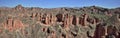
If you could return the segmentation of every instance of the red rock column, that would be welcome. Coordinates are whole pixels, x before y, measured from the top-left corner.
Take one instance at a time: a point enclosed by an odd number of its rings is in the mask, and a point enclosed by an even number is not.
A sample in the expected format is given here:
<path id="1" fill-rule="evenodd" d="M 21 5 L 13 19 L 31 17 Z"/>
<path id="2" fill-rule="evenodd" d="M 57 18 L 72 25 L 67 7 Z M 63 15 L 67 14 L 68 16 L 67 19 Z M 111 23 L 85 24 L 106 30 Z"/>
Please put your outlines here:
<path id="1" fill-rule="evenodd" d="M 111 35 L 114 35 L 115 38 L 117 38 L 119 34 L 117 33 L 119 33 L 115 27 L 116 26 L 108 26 L 107 29 L 107 34 L 109 35 L 113 34 Z"/>
<path id="2" fill-rule="evenodd" d="M 62 20 L 63 22 L 65 18 L 65 14 L 62 14 Z"/>
<path id="3" fill-rule="evenodd" d="M 53 18 L 55 23 L 57 21 L 57 17 L 56 16 L 52 16 L 55 18 Z"/>
<path id="4" fill-rule="evenodd" d="M 66 14 L 63 24 L 64 24 L 64 28 L 68 28 L 69 24 L 69 21 L 68 14 Z"/>
<path id="5" fill-rule="evenodd" d="M 51 20 L 50 15 L 50 14 L 48 14 L 48 24 L 50 24 L 50 18 Z"/>
<path id="6" fill-rule="evenodd" d="M 46 15 L 45 20 L 45 24 L 48 25 L 49 23 L 48 24 L 49 19 L 48 15 Z"/>
<path id="7" fill-rule="evenodd" d="M 8 18 L 6 25 L 7 28 L 5 29 L 8 29 L 10 31 L 22 28 L 23 27 L 23 23 L 19 20 L 14 19 L 14 21 L 12 18 Z"/>
<path id="8" fill-rule="evenodd" d="M 79 17 L 76 16 L 76 25 L 80 24 L 79 23 Z"/>
<path id="9" fill-rule="evenodd" d="M 52 13 L 50 16 L 50 24 L 53 24 L 54 23 L 53 19 L 54 20 Z"/>
<path id="10" fill-rule="evenodd" d="M 79 24 L 82 24 L 82 19 L 83 18 L 79 17 Z"/>
<path id="11" fill-rule="evenodd" d="M 67 23 L 67 19 L 66 17 L 63 23 L 65 25 L 62 27 L 66 28 L 68 26 Z"/>
<path id="12" fill-rule="evenodd" d="M 12 18 L 8 18 L 6 27 L 7 27 L 8 30 L 11 31 L 13 30 L 13 19 Z"/>
<path id="13" fill-rule="evenodd" d="M 54 24 L 56 22 L 56 18 L 52 13 L 51 16 L 51 20 L 50 18 L 51 24 Z"/>
<path id="14" fill-rule="evenodd" d="M 87 21 L 88 15 L 87 14 L 83 14 L 83 24 L 81 25 L 86 26 L 87 25 Z"/>
<path id="15" fill-rule="evenodd" d="M 95 26 L 96 24 L 96 20 L 94 18 L 93 23 Z"/>
<path id="16" fill-rule="evenodd" d="M 45 19 L 45 24 L 48 25 L 50 24 L 50 19 L 51 19 L 49 14 L 46 14 Z"/>
<path id="17" fill-rule="evenodd" d="M 74 16 L 70 15 L 69 18 L 70 25 L 72 25 L 73 17 Z"/>
<path id="18" fill-rule="evenodd" d="M 79 24 L 79 17 L 78 17 L 75 15 L 74 14 L 72 24 L 77 25 Z"/>
<path id="19" fill-rule="evenodd" d="M 105 37 L 106 33 L 106 27 L 105 27 L 100 24 L 101 25 L 97 25 L 96 29 L 94 33 L 95 33 L 94 36 L 94 38 L 100 38 Z"/>
<path id="20" fill-rule="evenodd" d="M 30 17 L 34 18 L 36 14 L 37 13 L 32 13 L 32 16 Z"/>
<path id="21" fill-rule="evenodd" d="M 41 21 L 41 17 L 39 15 L 37 20 L 40 21 Z"/>
<path id="22" fill-rule="evenodd" d="M 76 17 L 77 16 L 73 15 L 73 19 L 72 24 L 75 25 L 76 25 Z"/>
<path id="23" fill-rule="evenodd" d="M 70 23 L 69 18 L 70 20 L 69 15 L 68 13 L 66 17 L 67 17 L 67 27 L 68 27 Z"/>
<path id="24" fill-rule="evenodd" d="M 12 22 L 13 24 L 13 19 L 12 18 L 8 18 L 7 23 L 8 26 L 12 26 L 13 25 Z"/>
<path id="25" fill-rule="evenodd" d="M 42 21 L 43 15 L 43 13 L 40 13 L 40 18 L 39 16 L 40 21 Z"/>

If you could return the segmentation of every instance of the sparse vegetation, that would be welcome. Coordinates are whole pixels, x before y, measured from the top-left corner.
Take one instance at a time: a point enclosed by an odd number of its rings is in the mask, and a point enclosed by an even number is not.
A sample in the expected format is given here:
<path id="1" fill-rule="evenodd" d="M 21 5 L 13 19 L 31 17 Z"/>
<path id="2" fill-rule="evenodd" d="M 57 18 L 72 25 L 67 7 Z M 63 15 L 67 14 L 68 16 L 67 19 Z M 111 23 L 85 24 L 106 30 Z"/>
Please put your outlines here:
<path id="1" fill-rule="evenodd" d="M 118 31 L 117 32 L 115 31 L 116 33 L 118 33 L 118 35 L 120 35 L 119 33 L 120 33 L 119 29 L 120 30 L 119 26 L 120 27 L 120 20 L 119 21 L 117 17 L 114 16 L 113 14 L 116 14 L 114 13 L 115 11 L 112 12 L 110 14 L 113 15 L 113 16 L 106 15 L 104 11 L 109 12 L 110 9 L 104 10 L 105 8 L 99 8 L 97 7 L 97 9 L 94 9 L 94 10 L 101 9 L 96 12 L 95 11 L 92 11 L 93 9 L 90 9 L 94 7 L 85 7 L 85 8 L 81 8 L 81 9 L 73 9 L 73 8 L 56 8 L 56 9 L 43 9 L 43 8 L 25 8 L 25 7 L 20 7 L 21 9 L 19 9 L 19 8 L 15 7 L 16 8 L 8 9 L 6 10 L 6 9 L 4 9 L 2 10 L 2 9 L 0 9 L 0 38 L 53 38 L 54 37 L 54 38 L 62 38 L 63 37 L 63 38 L 96 38 L 95 36 L 98 35 L 96 33 L 98 33 L 100 35 L 102 34 L 102 31 L 103 33 L 105 32 L 103 30 L 105 30 L 105 28 L 107 28 L 108 26 L 112 25 L 113 27 L 117 28 L 115 30 L 117 29 Z M 60 17 L 61 18 L 59 22 L 55 20 L 59 19 L 59 17 L 57 19 L 56 16 L 58 14 L 61 13 L 61 17 Z M 13 29 L 12 31 L 11 28 L 9 30 L 8 27 L 10 27 L 10 24 L 12 28 L 14 27 L 16 27 L 17 29 Z M 72 19 L 73 18 L 73 16 L 69 17 L 69 15 L 74 15 L 76 16 L 75 19 Z M 14 23 L 14 20 L 19 19 L 17 20 L 18 24 L 16 24 Z M 77 23 L 78 22 L 78 24 L 70 24 L 70 23 L 73 23 L 73 20 L 75 20 L 75 23 Z M 17 28 L 17 26 L 20 27 L 20 25 L 22 26 L 23 25 L 23 28 Z M 79 19 L 78 20 L 76 19 L 76 17 L 79 17 Z M 87 17 L 85 17 L 85 15 L 88 15 L 88 18 Z M 53 14 L 53 18 L 52 15 L 51 16 L 49 14 Z M 104 11 L 101 11 L 101 10 L 104 10 Z M 92 18 L 92 19 L 89 19 L 89 18 Z M 71 19 L 72 19 L 72 22 L 71 22 Z M 88 22 L 88 19 L 89 19 L 89 22 Z M 97 32 L 97 31 L 100 31 L 100 32 Z M 41 13 L 43 13 L 43 15 Z M 40 14 L 42 15 L 40 16 Z M 64 16 L 62 16 L 63 14 Z M 50 21 L 48 21 L 50 19 Z M 86 19 L 85 21 L 84 19 Z M 18 20 L 20 20 L 19 22 Z M 51 22 L 53 22 L 52 24 Z M 84 24 L 86 24 L 85 26 Z M 114 34 L 113 36 L 115 36 Z M 109 28 L 112 29 L 112 28 Z M 98 12 L 98 11 L 100 11 Z M 37 15 L 39 15 L 37 16 Z M 42 16 L 44 16 L 42 17 Z M 12 18 L 10 19 L 10 18 Z M 13 19 L 11 20 L 11 19 Z M 94 21 L 94 20 L 96 20 Z M 101 22 L 101 21 L 103 21 Z M 21 22 L 23 22 L 21 23 Z M 45 22 L 43 23 L 43 22 Z M 67 25 L 67 24 L 69 24 Z M 104 28 L 104 27 L 106 27 Z M 96 30 L 96 29 L 98 29 Z M 101 29 L 99 30 L 99 29 Z M 108 31 L 110 31 L 108 30 Z M 103 36 L 105 36 L 103 35 Z M 120 10 L 119 11 L 120 11 Z M 32 15 L 33 14 L 33 15 Z M 41 18 L 40 17 L 41 17 Z M 63 17 L 63 18 L 62 17 Z M 9 19 L 8 18 L 9 18 Z M 77 21 L 76 20 L 77 20 Z M 55 23 L 54 23 L 55 22 Z M 65 24 L 66 24 L 66 25 Z M 114 32 L 114 31 L 113 31 Z M 109 33 L 108 33 L 109 34 Z M 98 37 L 97 38 L 98 38 Z"/>

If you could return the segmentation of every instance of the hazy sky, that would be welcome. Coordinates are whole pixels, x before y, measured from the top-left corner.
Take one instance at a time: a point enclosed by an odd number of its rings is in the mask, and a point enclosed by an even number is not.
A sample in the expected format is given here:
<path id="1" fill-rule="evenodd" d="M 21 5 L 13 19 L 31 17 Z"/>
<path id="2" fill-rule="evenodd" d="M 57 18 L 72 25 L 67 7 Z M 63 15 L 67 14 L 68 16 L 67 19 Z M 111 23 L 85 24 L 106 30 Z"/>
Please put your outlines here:
<path id="1" fill-rule="evenodd" d="M 0 6 L 14 7 L 19 4 L 20 4 L 26 7 L 38 7 L 49 8 L 62 7 L 77 7 L 90 6 L 94 5 L 104 7 L 111 8 L 120 7 L 120 0 L 0 0 Z"/>

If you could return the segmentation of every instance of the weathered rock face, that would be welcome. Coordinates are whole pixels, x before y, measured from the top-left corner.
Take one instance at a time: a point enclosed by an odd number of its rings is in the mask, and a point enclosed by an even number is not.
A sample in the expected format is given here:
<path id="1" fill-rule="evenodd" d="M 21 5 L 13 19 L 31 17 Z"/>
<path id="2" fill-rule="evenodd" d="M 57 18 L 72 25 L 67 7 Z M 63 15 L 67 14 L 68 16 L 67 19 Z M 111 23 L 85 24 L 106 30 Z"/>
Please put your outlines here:
<path id="1" fill-rule="evenodd" d="M 36 17 L 39 22 L 47 25 L 54 24 L 57 20 L 56 16 L 52 14 L 42 13 L 32 13 L 31 18 L 35 20 Z"/>
<path id="2" fill-rule="evenodd" d="M 82 24 L 83 22 L 83 18 L 81 17 L 79 17 L 79 24 Z"/>
<path id="3" fill-rule="evenodd" d="M 63 27 L 68 28 L 69 24 L 69 14 L 66 14 L 65 17 L 63 24 Z"/>
<path id="4" fill-rule="evenodd" d="M 81 24 L 82 26 L 86 26 L 88 21 L 88 19 L 89 19 L 87 14 L 82 14 L 81 17 L 74 15 L 67 13 L 69 14 L 60 14 L 54 15 L 51 13 L 46 14 L 48 13 L 32 13 L 32 14 L 31 18 L 35 19 L 37 16 L 37 20 L 44 24 L 48 25 L 55 24 L 55 22 L 62 22 L 64 24 L 62 25 L 68 27 L 68 25 L 77 25 Z M 95 24 L 96 24 L 97 20 L 96 22 L 97 19 L 91 19 L 94 20 L 90 23 Z"/>
<path id="5" fill-rule="evenodd" d="M 30 17 L 35 18 L 36 13 L 32 13 L 32 16 Z"/>
<path id="6" fill-rule="evenodd" d="M 24 27 L 22 22 L 20 20 L 16 19 L 8 18 L 6 22 L 5 22 L 3 26 L 6 28 L 4 29 L 8 29 L 10 31 L 23 28 Z"/>
<path id="7" fill-rule="evenodd" d="M 13 28 L 18 29 L 23 28 L 24 27 L 22 22 L 19 20 L 14 20 L 13 24 Z"/>
<path id="8" fill-rule="evenodd" d="M 69 18 L 70 25 L 72 25 L 73 17 L 73 15 L 70 15 Z"/>
<path id="9" fill-rule="evenodd" d="M 50 23 L 53 24 L 55 23 L 57 19 L 56 16 L 55 17 L 52 13 L 50 16 Z"/>
<path id="10" fill-rule="evenodd" d="M 50 15 L 48 14 L 44 14 L 46 15 L 45 19 L 45 23 L 46 25 L 50 24 Z"/>
<path id="11" fill-rule="evenodd" d="M 56 22 L 57 18 L 51 14 L 45 14 L 45 19 L 44 17 L 45 21 L 45 24 L 50 25 L 50 24 L 54 24 Z"/>
<path id="12" fill-rule="evenodd" d="M 111 25 L 112 26 L 108 26 L 107 29 L 107 36 L 105 37 L 110 38 L 110 36 L 117 38 L 118 38 L 119 34 L 116 28 L 117 27 L 115 27 Z"/>
<path id="13" fill-rule="evenodd" d="M 96 28 L 95 33 L 94 31 L 95 35 L 94 33 L 94 38 L 111 38 L 109 37 L 114 38 L 119 38 L 119 34 L 116 28 L 117 27 L 111 26 L 113 25 L 107 26 L 106 27 L 104 23 L 103 25 L 97 25 Z"/>
<path id="14" fill-rule="evenodd" d="M 56 15 L 57 19 L 58 22 L 62 22 L 64 18 L 64 14 L 58 14 Z"/>
<path id="15" fill-rule="evenodd" d="M 8 18 L 7 23 L 8 26 L 12 26 L 13 24 L 13 19 L 12 18 Z"/>
<path id="16" fill-rule="evenodd" d="M 72 24 L 75 25 L 76 25 L 76 16 L 74 14 Z"/>
<path id="17" fill-rule="evenodd" d="M 81 25 L 86 26 L 87 25 L 87 21 L 88 15 L 87 14 L 83 14 L 83 24 Z"/>
<path id="18" fill-rule="evenodd" d="M 40 21 L 41 21 L 41 15 L 40 17 L 41 13 L 39 14 L 38 12 L 37 17 L 38 17 L 37 20 Z"/>
<path id="19" fill-rule="evenodd" d="M 74 15 L 73 18 L 72 24 L 74 25 L 78 25 L 79 23 L 79 18 L 78 17 Z"/>
<path id="20" fill-rule="evenodd" d="M 94 36 L 94 38 L 102 38 L 106 36 L 107 32 L 107 28 L 104 26 L 105 24 L 100 25 L 102 24 L 98 24 L 96 27 L 96 29 L 94 33 L 95 33 Z"/>
<path id="21" fill-rule="evenodd" d="M 120 14 L 120 8 L 114 9 L 107 9 L 93 6 L 91 7 L 86 7 L 78 9 L 74 8 L 55 8 L 51 9 L 43 8 L 33 8 L 35 7 L 29 8 L 23 7 L 20 5 L 16 6 L 17 7 L 10 9 L 12 8 L 3 8 L 1 9 L 0 7 L 0 37 L 2 38 L 1 35 L 5 36 L 6 37 L 5 35 L 12 36 L 17 35 L 14 37 L 19 36 L 21 37 L 19 38 L 22 38 L 23 35 L 23 38 L 38 38 L 36 37 L 45 38 L 60 38 L 58 37 L 63 38 L 112 38 L 110 37 L 115 38 L 120 38 L 120 34 L 119 30 L 120 24 L 120 16 L 115 14 Z M 14 33 L 10 35 L 9 34 L 5 34 L 5 33 L 9 33 L 5 31 L 7 30 L 10 31 L 18 30 L 14 32 L 16 33 L 14 34 Z M 11 16 L 11 18 L 6 19 L 6 17 L 8 17 Z M 21 28 L 22 30 L 23 33 L 21 33 Z M 107 20 L 104 19 L 108 19 L 108 23 L 107 21 L 106 23 Z M 16 19 L 16 18 L 20 18 L 21 19 Z M 108 18 L 110 17 L 112 16 L 112 18 Z M 22 24 L 25 23 L 24 25 Z M 27 25 L 26 27 L 24 26 Z M 100 18 L 99 16 L 100 14 Z M 110 23 L 110 27 L 109 25 Z M 10 38 L 12 38 L 11 36 Z M 115 15 L 117 16 L 114 16 Z M 13 17 L 15 18 L 12 18 Z M 1 23 L 2 22 L 4 23 Z M 86 26 L 88 27 L 85 27 Z M 23 28 L 25 29 L 22 29 Z"/>
<path id="22" fill-rule="evenodd" d="M 82 25 L 82 26 L 86 26 L 87 24 L 88 15 L 87 14 L 83 14 L 82 17 L 77 18 L 78 23 Z"/>

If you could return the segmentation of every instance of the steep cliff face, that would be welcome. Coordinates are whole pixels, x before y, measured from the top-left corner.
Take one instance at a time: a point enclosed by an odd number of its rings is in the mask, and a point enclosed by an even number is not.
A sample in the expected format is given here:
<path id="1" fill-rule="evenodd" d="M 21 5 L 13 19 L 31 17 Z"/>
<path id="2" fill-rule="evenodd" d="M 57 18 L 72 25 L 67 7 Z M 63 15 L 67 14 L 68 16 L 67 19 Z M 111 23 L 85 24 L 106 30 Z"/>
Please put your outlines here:
<path id="1" fill-rule="evenodd" d="M 105 24 L 99 24 L 96 26 L 95 35 L 94 33 L 94 38 L 105 38 L 107 33 L 107 27 L 106 29 Z"/>
<path id="2" fill-rule="evenodd" d="M 115 38 L 120 38 L 120 29 L 119 31 L 120 23 L 120 15 L 119 17 L 120 12 L 119 8 L 111 9 L 103 8 L 94 6 L 81 8 L 76 9 L 74 8 L 56 8 L 52 9 L 42 8 L 28 8 L 21 6 L 23 5 L 19 5 L 14 8 L 8 8 L 10 9 L 6 8 L 7 9 L 0 8 L 0 36 L 1 38 L 7 36 L 11 37 L 12 38 L 20 37 L 21 38 L 112 38 L 110 37 Z M 7 31 L 9 32 L 6 32 Z M 9 35 L 10 34 L 12 35 Z M 4 35 L 6 36 L 3 36 Z"/>

